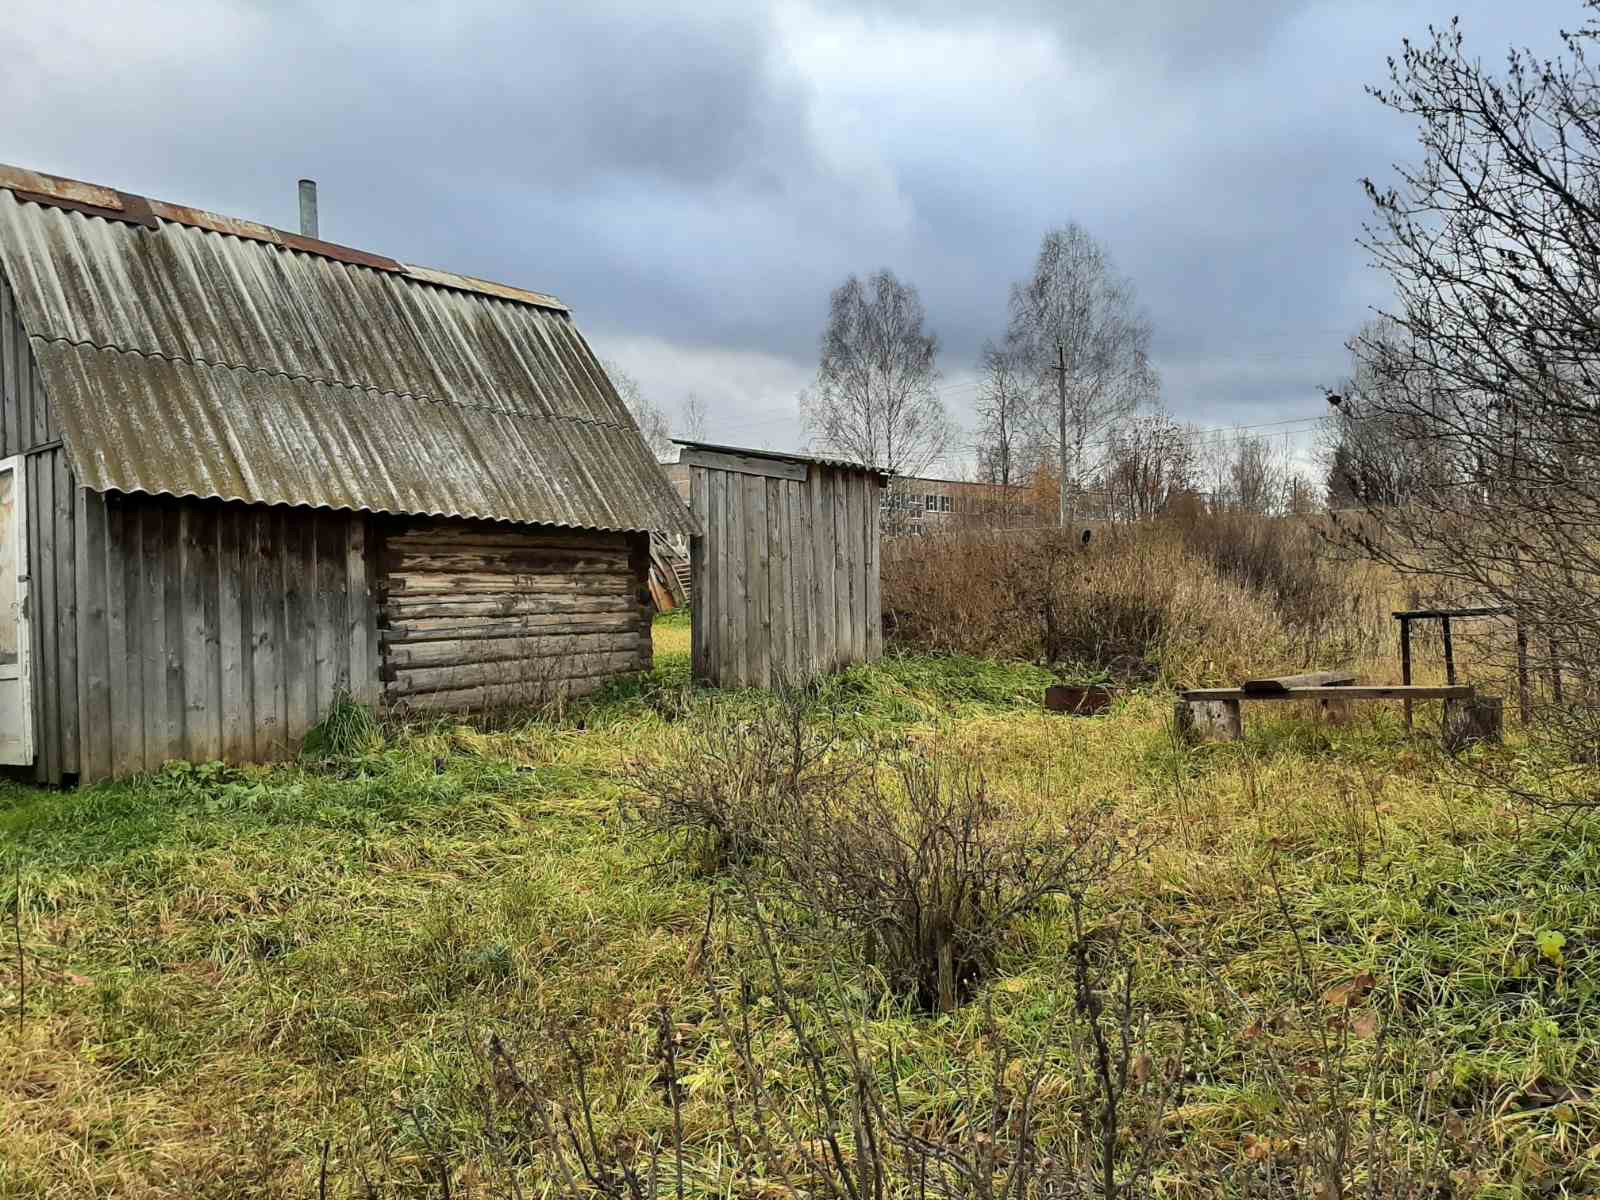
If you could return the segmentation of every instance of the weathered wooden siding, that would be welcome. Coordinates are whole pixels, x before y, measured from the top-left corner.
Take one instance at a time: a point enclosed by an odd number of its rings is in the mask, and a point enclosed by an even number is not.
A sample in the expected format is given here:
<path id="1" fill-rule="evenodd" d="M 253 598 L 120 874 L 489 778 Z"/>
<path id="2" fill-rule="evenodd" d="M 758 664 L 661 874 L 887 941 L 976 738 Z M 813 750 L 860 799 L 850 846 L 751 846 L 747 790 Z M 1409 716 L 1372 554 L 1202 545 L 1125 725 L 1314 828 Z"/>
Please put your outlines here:
<path id="1" fill-rule="evenodd" d="M 26 456 L 22 474 L 27 493 L 27 529 L 34 706 L 35 766 L 13 769 L 39 782 L 55 784 L 78 771 L 79 737 L 76 654 L 76 596 L 73 563 L 76 484 L 60 443 L 60 433 L 8 283 L 0 276 L 0 457 Z"/>
<path id="2" fill-rule="evenodd" d="M 820 464 L 701 453 L 690 467 L 691 506 L 705 533 L 691 542 L 692 582 L 693 671 L 697 679 L 723 686 L 772 687 L 882 657 L 879 579 L 879 477 L 872 473 Z"/>
<path id="3" fill-rule="evenodd" d="M 414 707 L 464 709 L 504 704 L 533 703 L 590 692 L 617 675 L 649 669 L 652 659 L 648 589 L 648 535 L 573 531 L 485 522 L 414 518 L 383 522 L 379 626 L 385 701 Z"/>
<path id="4" fill-rule="evenodd" d="M 366 541 L 367 514 L 74 490 L 76 551 L 63 560 L 75 564 L 77 741 L 80 777 L 85 781 L 155 769 L 170 759 L 264 761 L 288 756 L 342 690 L 363 704 L 377 701 L 376 621 Z"/>

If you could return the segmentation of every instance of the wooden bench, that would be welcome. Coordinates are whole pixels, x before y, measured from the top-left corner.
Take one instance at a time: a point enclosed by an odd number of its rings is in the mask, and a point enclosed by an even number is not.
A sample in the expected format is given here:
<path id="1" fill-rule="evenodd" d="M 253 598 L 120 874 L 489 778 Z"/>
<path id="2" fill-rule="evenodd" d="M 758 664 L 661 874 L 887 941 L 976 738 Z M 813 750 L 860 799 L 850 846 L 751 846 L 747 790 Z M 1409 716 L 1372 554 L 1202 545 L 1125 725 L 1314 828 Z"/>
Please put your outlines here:
<path id="1" fill-rule="evenodd" d="M 1341 720 L 1351 702 L 1361 700 L 1400 700 L 1408 703 L 1421 700 L 1445 701 L 1444 741 L 1448 749 L 1456 750 L 1474 741 L 1500 741 L 1503 717 L 1500 697 L 1479 697 L 1470 684 L 1436 687 L 1405 685 L 1363 685 L 1356 682 L 1354 674 L 1342 672 L 1315 672 L 1306 674 L 1251 680 L 1236 688 L 1189 689 L 1180 691 L 1174 717 L 1180 737 L 1187 742 L 1236 741 L 1243 738 L 1242 709 L 1243 701 L 1318 701 L 1328 717 Z"/>

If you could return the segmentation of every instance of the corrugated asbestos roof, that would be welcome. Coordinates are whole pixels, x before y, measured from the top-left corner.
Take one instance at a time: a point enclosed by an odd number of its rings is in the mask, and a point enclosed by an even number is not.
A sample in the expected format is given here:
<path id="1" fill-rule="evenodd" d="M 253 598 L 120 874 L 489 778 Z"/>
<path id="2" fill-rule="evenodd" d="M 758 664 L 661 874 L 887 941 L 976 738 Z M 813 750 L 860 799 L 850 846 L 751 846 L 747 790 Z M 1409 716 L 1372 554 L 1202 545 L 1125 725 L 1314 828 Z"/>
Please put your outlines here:
<path id="1" fill-rule="evenodd" d="M 624 530 L 694 533 L 691 519 L 564 306 L 546 296 L 395 263 L 364 254 L 284 235 L 229 218 L 183 221 L 163 214 L 194 211 L 0 166 L 0 268 L 9 280 L 78 479 L 89 488 Z"/>

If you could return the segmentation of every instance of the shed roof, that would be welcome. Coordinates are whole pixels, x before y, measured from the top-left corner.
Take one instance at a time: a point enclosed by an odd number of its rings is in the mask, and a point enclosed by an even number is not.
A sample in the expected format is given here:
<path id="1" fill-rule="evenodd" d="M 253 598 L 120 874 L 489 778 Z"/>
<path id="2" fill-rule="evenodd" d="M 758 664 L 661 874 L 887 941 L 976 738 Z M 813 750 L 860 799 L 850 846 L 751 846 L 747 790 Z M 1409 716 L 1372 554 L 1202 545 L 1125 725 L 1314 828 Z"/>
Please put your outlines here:
<path id="1" fill-rule="evenodd" d="M 853 460 L 802 453 L 743 447 L 690 439 L 672 439 L 674 444 L 690 449 L 784 462 L 813 464 L 846 472 L 856 472 L 874 475 L 886 481 L 894 475 L 891 471 Z"/>
<path id="2" fill-rule="evenodd" d="M 442 272 L 108 189 L 0 165 L 0 270 L 9 282 L 79 482 L 90 488 L 425 515 L 443 515 L 614 530 L 693 533 L 693 523 L 566 307 L 549 296 Z"/>

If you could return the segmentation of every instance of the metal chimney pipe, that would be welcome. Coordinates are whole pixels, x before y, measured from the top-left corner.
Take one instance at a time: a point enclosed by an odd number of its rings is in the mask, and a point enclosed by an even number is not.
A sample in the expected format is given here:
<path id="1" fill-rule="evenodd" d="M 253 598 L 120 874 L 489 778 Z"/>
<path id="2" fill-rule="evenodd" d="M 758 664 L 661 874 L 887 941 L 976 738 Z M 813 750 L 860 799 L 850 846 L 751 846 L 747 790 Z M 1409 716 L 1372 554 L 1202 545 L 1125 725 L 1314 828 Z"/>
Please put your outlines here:
<path id="1" fill-rule="evenodd" d="M 300 179 L 299 186 L 300 231 L 303 236 L 314 239 L 319 238 L 318 205 L 317 182 L 310 179 Z"/>

